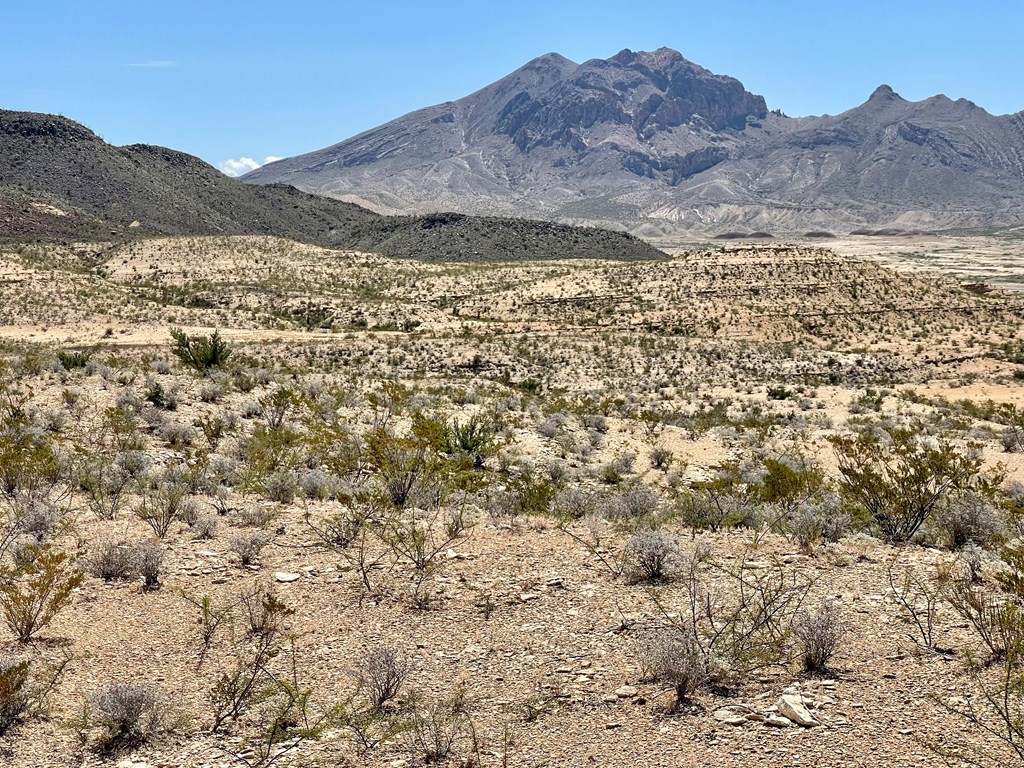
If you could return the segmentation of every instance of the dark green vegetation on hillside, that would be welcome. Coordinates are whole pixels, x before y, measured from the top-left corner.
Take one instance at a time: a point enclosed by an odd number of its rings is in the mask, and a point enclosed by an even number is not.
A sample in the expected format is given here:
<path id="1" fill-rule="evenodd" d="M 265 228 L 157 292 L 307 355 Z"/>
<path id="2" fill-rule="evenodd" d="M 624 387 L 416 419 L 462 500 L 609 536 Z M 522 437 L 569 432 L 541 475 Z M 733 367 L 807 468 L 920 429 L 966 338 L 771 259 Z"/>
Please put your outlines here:
<path id="1" fill-rule="evenodd" d="M 623 233 L 518 219 L 439 214 L 419 217 L 385 217 L 355 205 L 304 193 L 285 185 L 250 186 L 228 177 L 198 158 L 169 149 L 149 145 L 111 146 L 85 127 L 60 116 L 0 110 L 0 238 L 55 240 L 126 236 L 198 234 L 269 234 L 331 247 L 365 250 L 395 257 L 458 260 L 561 258 L 653 259 L 664 254 L 644 242 Z"/>

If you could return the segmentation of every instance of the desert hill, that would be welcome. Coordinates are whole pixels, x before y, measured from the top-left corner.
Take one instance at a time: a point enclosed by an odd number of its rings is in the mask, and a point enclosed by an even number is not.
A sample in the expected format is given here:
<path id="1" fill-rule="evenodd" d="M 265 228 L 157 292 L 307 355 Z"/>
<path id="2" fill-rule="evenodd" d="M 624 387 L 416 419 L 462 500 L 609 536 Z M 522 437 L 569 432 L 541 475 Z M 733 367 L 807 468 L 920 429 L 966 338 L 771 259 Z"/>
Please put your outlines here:
<path id="1" fill-rule="evenodd" d="M 273 235 L 326 246 L 356 248 L 399 257 L 435 258 L 444 260 L 547 257 L 656 258 L 664 254 L 624 233 L 566 227 L 545 222 L 503 218 L 470 218 L 465 216 L 385 217 L 355 205 L 302 192 L 287 185 L 249 186 L 226 176 L 198 158 L 166 148 L 146 145 L 111 146 L 86 127 L 60 116 L 0 111 L 0 235 L 11 239 L 48 238 L 63 239 L 117 235 Z"/>

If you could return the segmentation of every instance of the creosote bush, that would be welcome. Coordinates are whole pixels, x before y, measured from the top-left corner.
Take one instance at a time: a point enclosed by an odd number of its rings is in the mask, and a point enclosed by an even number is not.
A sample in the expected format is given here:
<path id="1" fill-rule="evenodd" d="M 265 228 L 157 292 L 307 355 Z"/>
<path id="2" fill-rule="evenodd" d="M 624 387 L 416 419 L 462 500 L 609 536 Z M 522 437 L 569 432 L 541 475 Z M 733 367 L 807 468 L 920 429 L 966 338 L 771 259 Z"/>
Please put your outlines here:
<path id="1" fill-rule="evenodd" d="M 0 610 L 9 628 L 21 642 L 25 642 L 50 623 L 57 614 L 71 603 L 74 589 L 80 585 L 83 577 L 77 569 L 71 556 L 49 544 L 40 545 L 30 564 L 11 573 L 0 574 Z"/>
<path id="2" fill-rule="evenodd" d="M 980 477 L 982 462 L 980 455 L 962 452 L 948 441 L 926 437 L 921 427 L 880 427 L 876 429 L 864 429 L 853 436 L 836 436 L 831 441 L 838 461 L 842 494 L 865 511 L 886 541 L 896 543 L 909 541 L 947 494 L 970 489 L 983 490 L 987 485 L 986 478 Z"/>

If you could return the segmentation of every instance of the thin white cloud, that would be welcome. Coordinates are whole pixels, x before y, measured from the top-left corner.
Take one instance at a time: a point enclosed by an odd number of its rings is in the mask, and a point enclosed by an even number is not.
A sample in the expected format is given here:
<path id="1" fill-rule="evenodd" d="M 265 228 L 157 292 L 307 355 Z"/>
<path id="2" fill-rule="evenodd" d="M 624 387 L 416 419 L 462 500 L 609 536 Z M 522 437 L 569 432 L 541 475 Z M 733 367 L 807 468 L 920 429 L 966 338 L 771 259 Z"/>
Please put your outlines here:
<path id="1" fill-rule="evenodd" d="M 127 65 L 134 68 L 147 68 L 152 69 L 178 67 L 178 62 L 172 60 L 148 60 L 150 61 L 138 62 Z"/>
<path id="2" fill-rule="evenodd" d="M 285 158 L 271 155 L 264 158 L 262 163 L 250 157 L 243 157 L 236 159 L 229 159 L 220 163 L 218 166 L 219 170 L 228 176 L 237 177 L 254 170 L 267 163 L 274 162 Z"/>

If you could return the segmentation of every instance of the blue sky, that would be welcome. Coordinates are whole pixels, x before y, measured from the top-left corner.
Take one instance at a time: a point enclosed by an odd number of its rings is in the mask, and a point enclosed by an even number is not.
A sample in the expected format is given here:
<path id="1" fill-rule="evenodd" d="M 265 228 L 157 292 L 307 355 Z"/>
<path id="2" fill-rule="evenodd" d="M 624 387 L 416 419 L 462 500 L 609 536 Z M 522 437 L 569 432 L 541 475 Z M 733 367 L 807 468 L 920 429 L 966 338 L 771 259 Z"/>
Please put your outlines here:
<path id="1" fill-rule="evenodd" d="M 610 56 L 622 49 L 649 50 L 668 45 L 711 70 L 736 77 L 773 107 L 792 115 L 836 113 L 863 102 L 877 85 L 889 82 L 903 97 L 918 100 L 941 92 L 953 98 L 966 97 L 997 115 L 1024 110 L 1024 46 L 1018 42 L 1024 19 L 1022 0 L 903 0 L 731 1 L 715 10 L 716 3 L 660 0 L 565 2 L 374 2 L 133 0 L 4 0 L 0 13 L 6 37 L 0 49 L 0 108 L 55 112 L 83 122 L 113 144 L 153 143 L 193 153 L 216 165 L 232 159 L 292 155 L 329 145 L 417 108 L 466 95 L 544 53 L 554 50 L 576 61 Z"/>

